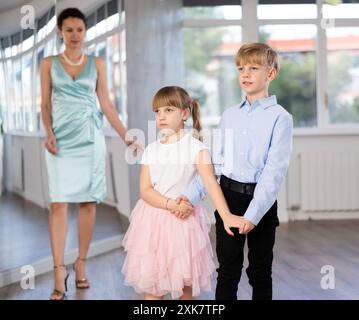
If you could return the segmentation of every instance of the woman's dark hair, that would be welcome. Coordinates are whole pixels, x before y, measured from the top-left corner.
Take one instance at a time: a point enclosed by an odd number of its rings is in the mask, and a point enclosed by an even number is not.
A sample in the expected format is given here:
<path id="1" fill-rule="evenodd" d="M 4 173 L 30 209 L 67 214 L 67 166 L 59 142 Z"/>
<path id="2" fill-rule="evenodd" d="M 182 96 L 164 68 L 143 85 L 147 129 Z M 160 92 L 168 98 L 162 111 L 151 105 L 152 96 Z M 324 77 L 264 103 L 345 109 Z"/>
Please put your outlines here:
<path id="1" fill-rule="evenodd" d="M 87 24 L 85 16 L 79 9 L 75 8 L 66 8 L 58 15 L 57 20 L 57 26 L 59 30 L 61 30 L 63 23 L 64 20 L 70 17 L 74 18 L 78 18 L 82 20 L 83 20 L 84 24 L 85 24 L 85 28 L 87 28 Z"/>

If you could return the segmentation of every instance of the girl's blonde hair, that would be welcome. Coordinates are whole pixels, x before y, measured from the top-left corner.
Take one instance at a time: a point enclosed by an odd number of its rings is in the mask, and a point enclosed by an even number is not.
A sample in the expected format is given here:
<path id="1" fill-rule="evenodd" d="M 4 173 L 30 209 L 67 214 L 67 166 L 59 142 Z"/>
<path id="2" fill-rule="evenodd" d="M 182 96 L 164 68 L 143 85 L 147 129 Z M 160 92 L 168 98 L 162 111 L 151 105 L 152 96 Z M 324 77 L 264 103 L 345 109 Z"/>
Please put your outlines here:
<path id="1" fill-rule="evenodd" d="M 189 108 L 193 121 L 193 126 L 195 130 L 194 136 L 201 141 L 203 140 L 201 134 L 202 127 L 200 121 L 200 107 L 198 103 L 192 98 L 190 96 L 187 91 L 180 87 L 176 86 L 167 86 L 160 89 L 155 95 L 153 99 L 152 106 L 153 111 L 156 111 L 158 108 L 166 106 L 171 106 L 179 108 L 182 110 Z"/>

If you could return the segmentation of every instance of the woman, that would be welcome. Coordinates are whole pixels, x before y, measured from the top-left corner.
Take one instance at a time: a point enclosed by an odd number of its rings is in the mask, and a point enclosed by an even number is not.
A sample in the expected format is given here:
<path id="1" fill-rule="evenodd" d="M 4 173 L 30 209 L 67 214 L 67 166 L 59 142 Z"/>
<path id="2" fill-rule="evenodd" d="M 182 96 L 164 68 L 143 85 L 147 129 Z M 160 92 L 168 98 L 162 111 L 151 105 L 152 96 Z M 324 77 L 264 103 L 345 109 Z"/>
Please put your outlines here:
<path id="1" fill-rule="evenodd" d="M 86 290 L 89 286 L 85 270 L 85 262 L 95 223 L 96 204 L 102 201 L 106 195 L 105 166 L 106 149 L 104 136 L 101 129 L 103 113 L 124 141 L 127 130 L 119 119 L 118 114 L 109 99 L 104 62 L 99 58 L 92 56 L 85 55 L 82 50 L 86 29 L 86 19 L 82 12 L 75 8 L 69 8 L 62 11 L 58 17 L 57 24 L 60 33 L 64 41 L 65 49 L 61 55 L 44 58 L 41 67 L 41 105 L 42 117 L 46 133 L 46 162 L 48 173 L 51 205 L 49 222 L 52 254 L 54 262 L 55 288 L 51 295 L 50 300 L 60 300 L 64 298 L 67 287 L 68 274 L 63 261 L 64 257 L 68 203 L 79 203 L 78 227 L 79 239 L 79 253 L 74 266 L 76 277 L 76 288 Z M 135 150 L 141 147 L 126 136 L 126 142 Z M 96 93 L 99 100 L 102 111 L 97 108 L 96 101 Z"/>

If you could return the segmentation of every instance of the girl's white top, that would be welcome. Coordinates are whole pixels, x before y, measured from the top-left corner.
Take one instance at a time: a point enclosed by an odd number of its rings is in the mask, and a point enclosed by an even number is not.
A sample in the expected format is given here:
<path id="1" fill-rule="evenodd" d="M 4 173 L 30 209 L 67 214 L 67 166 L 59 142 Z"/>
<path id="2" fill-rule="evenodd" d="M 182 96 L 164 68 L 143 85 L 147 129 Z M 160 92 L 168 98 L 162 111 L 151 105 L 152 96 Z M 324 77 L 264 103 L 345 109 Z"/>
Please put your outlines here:
<path id="1" fill-rule="evenodd" d="M 199 151 L 204 149 L 208 149 L 202 142 L 195 138 L 187 132 L 181 139 L 174 143 L 167 144 L 163 144 L 158 140 L 152 143 L 147 146 L 142 157 L 141 164 L 149 165 L 150 176 L 152 184 L 155 190 L 168 197 L 174 199 L 185 191 L 187 187 L 196 175 L 196 158 Z"/>

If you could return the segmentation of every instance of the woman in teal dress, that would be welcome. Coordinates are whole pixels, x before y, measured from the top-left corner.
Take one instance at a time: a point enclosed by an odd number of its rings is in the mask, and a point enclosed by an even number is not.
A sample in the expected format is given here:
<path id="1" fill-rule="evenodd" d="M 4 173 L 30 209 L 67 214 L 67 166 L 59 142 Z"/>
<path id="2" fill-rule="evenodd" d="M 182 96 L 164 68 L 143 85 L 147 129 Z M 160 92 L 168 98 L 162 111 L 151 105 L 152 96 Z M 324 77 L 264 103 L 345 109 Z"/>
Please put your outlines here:
<path id="1" fill-rule="evenodd" d="M 41 107 L 42 117 L 46 133 L 46 161 L 49 183 L 51 208 L 49 221 L 51 245 L 54 263 L 55 288 L 51 295 L 50 299 L 57 300 L 65 298 L 68 274 L 64 262 L 68 203 L 79 203 L 78 229 L 79 237 L 79 250 L 78 257 L 73 267 L 75 271 L 75 284 L 78 289 L 86 289 L 90 287 L 85 272 L 85 262 L 95 223 L 96 204 L 102 201 L 106 196 L 105 163 L 106 153 L 105 138 L 101 128 L 104 114 L 124 141 L 134 149 L 141 147 L 126 136 L 127 130 L 119 119 L 117 111 L 109 99 L 104 62 L 99 58 L 85 55 L 82 51 L 82 46 L 86 30 L 86 21 L 82 12 L 74 8 L 68 8 L 61 12 L 57 21 L 58 28 L 64 41 L 65 49 L 63 53 L 57 56 L 48 57 L 43 60 L 41 67 Z M 101 105 L 101 109 L 97 107 L 96 94 Z"/>

